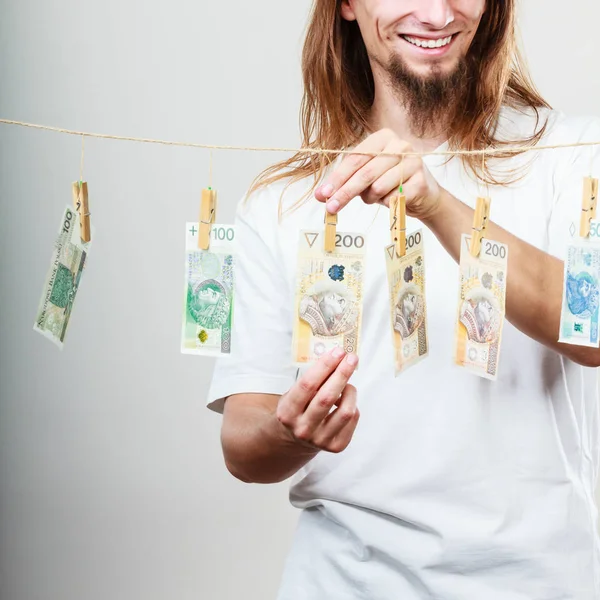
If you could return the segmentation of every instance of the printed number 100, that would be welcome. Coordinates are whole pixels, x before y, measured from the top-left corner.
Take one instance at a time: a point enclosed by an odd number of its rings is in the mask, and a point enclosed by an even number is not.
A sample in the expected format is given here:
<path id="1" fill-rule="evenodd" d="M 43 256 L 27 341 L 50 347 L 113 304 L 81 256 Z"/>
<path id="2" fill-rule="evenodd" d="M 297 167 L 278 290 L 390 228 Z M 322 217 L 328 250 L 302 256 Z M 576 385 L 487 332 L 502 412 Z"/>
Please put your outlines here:
<path id="1" fill-rule="evenodd" d="M 212 233 L 213 239 L 221 241 L 227 240 L 232 242 L 234 239 L 234 231 L 232 228 L 218 227 L 212 226 Z"/>

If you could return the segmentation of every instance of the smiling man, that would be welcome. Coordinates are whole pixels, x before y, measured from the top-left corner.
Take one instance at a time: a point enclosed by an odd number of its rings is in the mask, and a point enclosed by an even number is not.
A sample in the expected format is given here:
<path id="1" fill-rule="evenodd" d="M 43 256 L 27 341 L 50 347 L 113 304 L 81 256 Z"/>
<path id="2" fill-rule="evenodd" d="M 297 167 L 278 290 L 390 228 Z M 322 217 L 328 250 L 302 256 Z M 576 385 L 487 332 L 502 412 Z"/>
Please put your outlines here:
<path id="1" fill-rule="evenodd" d="M 598 148 L 578 148 L 532 153 L 526 147 L 600 140 L 600 119 L 570 118 L 548 107 L 521 65 L 514 38 L 515 0 L 316 0 L 303 52 L 304 94 L 302 124 L 305 147 L 347 148 L 390 156 L 343 155 L 330 163 L 330 156 L 302 152 L 264 172 L 239 210 L 236 309 L 232 357 L 218 364 L 209 396 L 209 407 L 224 412 L 222 443 L 227 468 L 244 482 L 272 483 L 292 477 L 291 501 L 303 510 L 280 588 L 279 600 L 369 600 L 590 600 L 600 598 L 600 550 L 594 494 L 600 461 L 600 425 L 597 372 L 600 350 L 558 344 L 564 250 L 579 226 L 582 178 L 600 167 Z M 322 228 L 325 209 L 339 215 L 339 230 L 361 232 L 367 240 L 361 366 L 357 371 L 358 357 L 338 348 L 298 374 L 290 359 L 298 230 Z M 508 245 L 507 314 L 498 381 L 481 380 L 451 364 L 457 297 L 460 234 L 470 232 L 475 199 L 489 190 L 493 213 L 487 236 Z M 423 226 L 427 261 L 427 292 L 430 356 L 395 379 L 383 247 L 390 241 L 388 203 L 401 182 L 406 196 L 409 231 Z M 508 145 L 523 148 L 517 154 L 405 157 L 406 152 L 501 149 Z M 479 319 L 485 334 L 486 310 L 478 305 Z M 571 296 L 582 296 L 578 282 L 570 285 Z"/>

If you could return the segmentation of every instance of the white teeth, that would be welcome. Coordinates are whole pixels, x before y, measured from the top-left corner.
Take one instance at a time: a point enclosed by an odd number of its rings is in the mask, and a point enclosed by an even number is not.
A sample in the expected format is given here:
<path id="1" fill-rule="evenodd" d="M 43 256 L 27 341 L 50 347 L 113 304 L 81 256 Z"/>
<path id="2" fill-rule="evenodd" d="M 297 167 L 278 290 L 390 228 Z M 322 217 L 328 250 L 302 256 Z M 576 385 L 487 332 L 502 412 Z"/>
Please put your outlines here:
<path id="1" fill-rule="evenodd" d="M 435 40 L 428 40 L 406 36 L 401 36 L 408 42 L 419 47 L 428 48 L 439 48 L 448 45 L 452 40 L 453 35 L 448 37 Z"/>

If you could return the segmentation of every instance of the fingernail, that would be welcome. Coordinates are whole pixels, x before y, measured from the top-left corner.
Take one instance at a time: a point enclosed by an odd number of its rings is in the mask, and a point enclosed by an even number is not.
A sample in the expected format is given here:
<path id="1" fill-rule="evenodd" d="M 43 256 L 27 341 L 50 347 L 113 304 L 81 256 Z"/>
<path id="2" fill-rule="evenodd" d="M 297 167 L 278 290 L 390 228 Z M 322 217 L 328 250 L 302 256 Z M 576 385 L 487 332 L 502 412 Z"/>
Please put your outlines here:
<path id="1" fill-rule="evenodd" d="M 326 205 L 327 211 L 331 214 L 335 214 L 339 210 L 340 206 L 339 202 L 336 200 L 329 200 Z"/>
<path id="2" fill-rule="evenodd" d="M 351 355 L 348 355 L 346 361 L 347 359 L 348 364 L 353 367 L 357 365 L 358 361 L 358 357 L 354 354 L 349 354 Z"/>
<path id="3" fill-rule="evenodd" d="M 320 187 L 320 192 L 323 196 L 328 197 L 333 193 L 333 189 L 334 189 L 332 184 L 326 184 L 326 185 Z"/>
<path id="4" fill-rule="evenodd" d="M 333 354 L 332 352 L 334 358 L 337 359 L 341 358 L 345 353 L 343 349 L 338 347 L 337 347 L 333 350 Z"/>

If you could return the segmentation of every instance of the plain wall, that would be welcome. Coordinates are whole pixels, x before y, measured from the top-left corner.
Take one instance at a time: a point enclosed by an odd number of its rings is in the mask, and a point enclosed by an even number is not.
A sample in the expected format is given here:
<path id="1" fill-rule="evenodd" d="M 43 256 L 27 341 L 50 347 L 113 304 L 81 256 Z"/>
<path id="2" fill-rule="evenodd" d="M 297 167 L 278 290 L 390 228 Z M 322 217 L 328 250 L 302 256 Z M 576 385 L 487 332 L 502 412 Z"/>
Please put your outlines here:
<path id="1" fill-rule="evenodd" d="M 71 199 L 71 182 L 79 178 L 81 139 L 0 124 L 0 587 L 1 600 L 183 600 L 203 598 L 273 599 L 298 514 L 287 504 L 287 485 L 251 486 L 235 481 L 224 468 L 219 445 L 220 418 L 203 408 L 213 361 L 179 354 L 183 282 L 183 225 L 198 216 L 200 189 L 207 185 L 209 160 L 207 151 L 92 139 L 86 140 L 84 177 L 88 182 L 95 237 L 63 352 L 31 330 L 62 212 Z M 221 144 L 281 146 L 298 145 L 297 116 L 301 91 L 299 52 L 310 1 L 225 2 L 132 0 L 0 0 L 0 117 L 97 132 Z M 572 113 L 599 114 L 600 80 L 594 73 L 600 50 L 598 0 L 526 0 L 521 29 L 534 78 L 553 105 Z M 219 221 L 227 222 L 254 174 L 281 155 L 214 152 L 213 183 L 220 193 Z"/>

